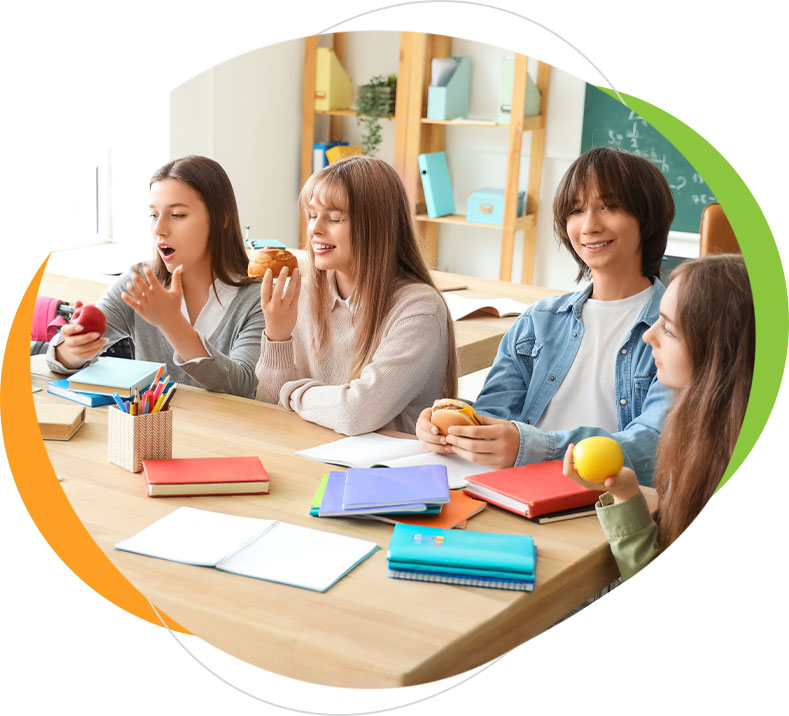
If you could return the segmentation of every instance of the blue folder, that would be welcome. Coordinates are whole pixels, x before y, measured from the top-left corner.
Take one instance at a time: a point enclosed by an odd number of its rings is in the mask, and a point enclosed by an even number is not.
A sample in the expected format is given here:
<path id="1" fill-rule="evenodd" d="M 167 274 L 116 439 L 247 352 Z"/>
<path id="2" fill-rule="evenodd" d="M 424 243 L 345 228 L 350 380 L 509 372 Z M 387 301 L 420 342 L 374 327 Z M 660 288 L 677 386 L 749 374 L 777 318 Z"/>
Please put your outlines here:
<path id="1" fill-rule="evenodd" d="M 436 152 L 418 155 L 418 164 L 427 208 L 428 216 L 434 218 L 455 213 L 455 206 L 450 178 L 445 152 Z"/>

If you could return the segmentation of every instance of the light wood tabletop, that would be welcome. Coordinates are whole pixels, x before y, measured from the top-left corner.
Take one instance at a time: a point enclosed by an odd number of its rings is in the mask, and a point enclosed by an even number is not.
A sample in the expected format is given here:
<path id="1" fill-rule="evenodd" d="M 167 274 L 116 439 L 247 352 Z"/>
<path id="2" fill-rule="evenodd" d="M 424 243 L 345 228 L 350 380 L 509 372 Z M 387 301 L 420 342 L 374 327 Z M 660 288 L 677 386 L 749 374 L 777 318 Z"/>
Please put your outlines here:
<path id="1" fill-rule="evenodd" d="M 539 551 L 534 593 L 394 580 L 386 577 L 386 550 L 393 526 L 368 520 L 314 518 L 308 514 L 310 500 L 327 466 L 296 456 L 294 452 L 343 437 L 277 406 L 181 386 L 173 402 L 173 457 L 259 455 L 270 476 L 271 489 L 268 495 L 205 497 L 146 498 L 141 477 L 107 462 L 107 408 L 88 408 L 86 422 L 69 442 L 46 441 L 46 449 L 70 504 L 97 544 L 119 571 L 160 609 L 185 628 L 215 646 L 254 665 L 290 677 L 328 685 L 367 688 L 417 684 L 453 675 L 481 665 L 546 629 L 617 577 L 617 569 L 595 516 L 541 526 L 490 505 L 468 522 L 467 530 L 532 534 Z M 321 593 L 114 550 L 114 545 L 183 505 L 252 517 L 273 519 L 374 541 L 382 548 L 325 593 Z M 44 386 L 47 376 L 39 355 L 31 359 L 33 385 Z M 42 391 L 33 397 L 37 405 L 61 399 Z"/>
<path id="2" fill-rule="evenodd" d="M 488 367 L 492 364 L 502 337 L 515 320 L 514 316 L 500 318 L 479 313 L 455 322 L 456 347 L 458 358 L 459 375 L 465 375 Z M 553 289 L 477 278 L 443 272 L 433 271 L 432 275 L 439 289 L 456 289 L 462 285 L 467 288 L 452 291 L 457 295 L 472 298 L 487 298 L 508 297 L 529 305 L 540 298 L 561 293 Z M 44 273 L 38 295 L 57 298 L 73 304 L 77 299 L 87 303 L 96 302 L 103 294 L 106 288 L 116 277 L 110 276 L 102 277 L 96 276 L 92 280 Z M 296 250 L 302 265 L 306 259 L 305 252 Z"/>

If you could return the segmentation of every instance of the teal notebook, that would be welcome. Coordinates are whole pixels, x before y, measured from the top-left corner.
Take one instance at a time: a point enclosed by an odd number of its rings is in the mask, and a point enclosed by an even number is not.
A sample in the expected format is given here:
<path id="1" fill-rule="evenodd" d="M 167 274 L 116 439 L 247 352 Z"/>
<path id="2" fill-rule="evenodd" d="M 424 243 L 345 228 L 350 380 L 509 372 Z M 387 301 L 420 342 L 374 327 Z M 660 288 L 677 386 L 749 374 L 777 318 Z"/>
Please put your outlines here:
<path id="1" fill-rule="evenodd" d="M 73 391 L 106 394 L 110 395 L 117 391 L 121 397 L 127 398 L 131 396 L 136 388 L 142 391 L 148 388 L 159 370 L 164 364 L 155 362 L 109 357 L 100 357 L 97 362 L 79 371 L 68 378 L 68 389 Z"/>
<path id="2" fill-rule="evenodd" d="M 488 576 L 501 578 L 534 579 L 536 554 L 532 536 L 481 532 L 466 530 L 454 530 L 396 524 L 388 547 L 387 558 L 392 569 Z"/>

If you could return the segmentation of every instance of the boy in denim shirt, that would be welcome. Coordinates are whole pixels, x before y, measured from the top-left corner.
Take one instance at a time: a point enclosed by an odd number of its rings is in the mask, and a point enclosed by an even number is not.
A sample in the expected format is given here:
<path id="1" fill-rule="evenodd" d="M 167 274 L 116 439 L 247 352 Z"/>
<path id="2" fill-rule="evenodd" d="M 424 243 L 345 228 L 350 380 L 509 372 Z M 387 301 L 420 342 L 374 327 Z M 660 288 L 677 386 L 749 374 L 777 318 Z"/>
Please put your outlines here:
<path id="1" fill-rule="evenodd" d="M 657 278 L 675 211 L 670 189 L 663 175 L 646 159 L 610 148 L 597 148 L 575 160 L 558 187 L 553 206 L 555 232 L 579 265 L 578 280 L 591 277 L 591 283 L 578 292 L 540 300 L 528 308 L 505 334 L 475 407 L 481 414 L 482 426 L 452 427 L 445 439 L 430 422 L 430 408 L 421 413 L 415 432 L 425 448 L 438 453 L 454 453 L 470 461 L 497 468 L 562 458 L 567 445 L 593 435 L 611 436 L 622 445 L 626 465 L 634 469 L 641 484 L 651 485 L 656 446 L 671 393 L 657 381 L 651 349 L 641 338 L 659 317 L 659 303 L 665 288 Z"/>

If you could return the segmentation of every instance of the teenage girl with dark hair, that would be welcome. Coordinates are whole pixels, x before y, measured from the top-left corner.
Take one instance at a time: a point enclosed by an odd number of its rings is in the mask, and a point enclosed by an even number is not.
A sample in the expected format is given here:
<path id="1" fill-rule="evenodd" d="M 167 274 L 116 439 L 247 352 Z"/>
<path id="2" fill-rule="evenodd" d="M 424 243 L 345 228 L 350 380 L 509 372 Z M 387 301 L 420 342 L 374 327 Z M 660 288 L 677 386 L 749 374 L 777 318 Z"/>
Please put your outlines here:
<path id="1" fill-rule="evenodd" d="M 202 156 L 189 156 L 166 163 L 150 179 L 150 218 L 155 247 L 154 263 L 135 266 L 110 287 L 97 304 L 107 317 L 107 329 L 103 337 L 96 333 L 83 334 L 81 326 L 69 324 L 52 341 L 48 355 L 51 370 L 70 374 L 94 360 L 106 347 L 128 336 L 133 341 L 135 358 L 165 363 L 167 372 L 173 381 L 253 398 L 257 383 L 254 370 L 259 354 L 264 319 L 259 300 L 259 284 L 247 276 L 248 260 L 244 249 L 234 191 L 226 173 L 216 161 Z"/>

